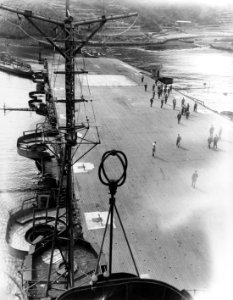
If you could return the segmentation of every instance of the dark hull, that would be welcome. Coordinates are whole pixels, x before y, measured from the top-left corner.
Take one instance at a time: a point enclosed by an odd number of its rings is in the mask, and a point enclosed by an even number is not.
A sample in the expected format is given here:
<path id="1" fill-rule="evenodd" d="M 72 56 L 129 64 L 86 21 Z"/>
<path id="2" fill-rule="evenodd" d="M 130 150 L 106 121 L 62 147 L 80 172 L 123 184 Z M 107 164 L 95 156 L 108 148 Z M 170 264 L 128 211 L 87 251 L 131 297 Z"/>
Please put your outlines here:
<path id="1" fill-rule="evenodd" d="M 126 300 L 132 299 L 163 300 L 192 300 L 191 296 L 184 290 L 180 291 L 172 286 L 169 285 L 163 282 L 149 279 L 131 278 L 124 278 L 124 275 L 129 275 L 121 273 L 122 278 L 117 278 L 112 280 L 108 278 L 101 282 L 98 282 L 94 285 L 75 288 L 69 290 L 65 292 L 57 300 L 74 300 L 78 299 L 87 300 L 91 299 L 94 300 L 103 299 Z M 116 277 L 119 274 L 115 274 Z"/>
<path id="2" fill-rule="evenodd" d="M 24 71 L 20 69 L 13 69 L 6 66 L 0 65 L 0 71 L 7 72 L 5 73 L 13 74 L 13 75 L 25 78 L 32 79 L 32 75 L 33 73 L 31 70 L 30 72 Z"/>
<path id="3" fill-rule="evenodd" d="M 215 49 L 220 50 L 226 51 L 233 52 L 233 49 L 232 44 L 228 43 L 218 43 L 214 44 L 210 44 L 210 47 Z"/>

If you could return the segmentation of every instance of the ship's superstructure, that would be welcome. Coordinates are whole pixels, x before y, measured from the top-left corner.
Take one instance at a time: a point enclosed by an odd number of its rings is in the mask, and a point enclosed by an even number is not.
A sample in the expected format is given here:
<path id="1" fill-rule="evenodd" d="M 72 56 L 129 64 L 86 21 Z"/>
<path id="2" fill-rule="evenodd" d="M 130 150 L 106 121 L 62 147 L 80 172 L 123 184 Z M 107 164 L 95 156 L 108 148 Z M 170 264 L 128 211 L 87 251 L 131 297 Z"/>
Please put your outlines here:
<path id="1" fill-rule="evenodd" d="M 15 58 L 6 53 L 2 52 L 4 53 L 0 53 L 0 70 L 8 73 L 13 74 L 18 76 L 27 78 L 32 79 L 33 72 L 30 65 L 25 63 L 21 60 Z"/>
<path id="2" fill-rule="evenodd" d="M 179 290 L 165 283 L 154 280 L 141 279 L 136 265 L 116 206 L 114 197 L 118 186 L 122 185 L 126 178 L 127 160 L 123 152 L 113 151 L 108 152 L 103 156 L 99 171 L 99 175 L 102 182 L 109 187 L 111 197 L 104 237 L 110 220 L 109 260 L 107 264 L 101 257 L 103 242 L 99 249 L 82 238 L 82 232 L 74 193 L 72 167 L 87 153 L 100 143 L 98 128 L 95 126 L 95 135 L 91 129 L 90 119 L 80 112 L 80 107 L 92 102 L 81 94 L 77 97 L 75 87 L 75 75 L 82 75 L 88 72 L 82 68 L 75 68 L 76 64 L 75 57 L 95 34 L 99 31 L 108 20 L 115 20 L 136 15 L 135 13 L 108 17 L 104 16 L 96 19 L 75 22 L 70 12 L 69 1 L 66 1 L 66 15 L 64 21 L 60 21 L 36 15 L 31 11 L 14 9 L 1 5 L 0 8 L 24 16 L 32 26 L 36 28 L 46 40 L 50 43 L 63 59 L 64 69 L 55 71 L 54 74 L 64 76 L 64 98 L 55 97 L 51 89 L 49 77 L 49 64 L 45 59 L 43 72 L 34 76 L 34 80 L 37 84 L 37 91 L 31 93 L 29 104 L 30 108 L 45 116 L 45 121 L 37 125 L 35 130 L 25 133 L 18 139 L 17 146 L 19 154 L 34 160 L 42 175 L 43 186 L 38 191 L 33 199 L 23 203 L 23 211 L 17 212 L 12 216 L 11 223 L 16 227 L 20 225 L 26 240 L 19 252 L 24 259 L 22 270 L 22 282 L 25 299 L 87 299 L 108 298 L 112 297 L 119 299 L 141 298 L 162 300 L 173 299 L 181 300 L 190 299 L 188 293 Z M 121 273 L 114 274 L 112 270 L 113 224 L 113 213 L 117 213 L 136 271 L 136 275 Z M 123 168 L 123 174 L 116 180 L 109 178 L 104 168 L 105 160 L 110 156 L 117 156 Z M 40 20 L 56 26 L 60 30 L 59 44 L 45 34 L 34 20 Z M 75 41 L 75 29 L 80 26 L 88 26 L 92 24 L 92 30 L 84 41 Z M 64 123 L 58 122 L 56 104 L 65 104 Z M 89 285 L 85 276 L 91 276 L 93 286 Z M 41 100 L 40 95 L 44 95 L 44 101 Z M 77 154 L 82 147 L 83 151 Z M 14 244 L 13 238 L 10 244 Z M 85 284 L 85 288 L 79 287 Z"/>
<path id="3" fill-rule="evenodd" d="M 75 280 L 84 274 L 77 275 L 80 268 L 75 261 L 79 255 L 76 245 L 78 232 L 74 228 L 74 223 L 77 218 L 75 214 L 72 172 L 72 165 L 80 159 L 76 156 L 74 163 L 73 157 L 78 148 L 85 143 L 85 149 L 81 156 L 82 157 L 100 142 L 98 132 L 95 140 L 89 140 L 88 131 L 90 127 L 89 119 L 76 122 L 77 105 L 88 102 L 84 97 L 75 98 L 75 75 L 86 73 L 88 71 L 75 69 L 75 57 L 102 26 L 109 20 L 119 19 L 136 15 L 133 14 L 105 17 L 78 22 L 74 22 L 69 10 L 69 1 L 66 1 L 66 15 L 64 21 L 60 21 L 36 15 L 31 11 L 14 9 L 1 5 L 0 8 L 25 17 L 30 24 L 37 29 L 64 59 L 64 70 L 56 72 L 64 75 L 65 85 L 65 99 L 53 99 L 48 78 L 48 65 L 45 60 L 43 74 L 35 74 L 33 79 L 37 84 L 37 91 L 30 93 L 29 107 L 46 117 L 46 121 L 38 124 L 35 130 L 28 132 L 18 139 L 17 146 L 19 154 L 34 160 L 37 166 L 43 175 L 43 184 L 48 189 L 41 189 L 29 203 L 24 203 L 24 210 L 28 208 L 28 216 L 21 220 L 22 223 L 27 222 L 25 233 L 26 245 L 22 252 L 28 252 L 25 259 L 22 275 L 24 288 L 29 298 L 57 297 L 63 290 L 75 287 Z M 46 35 L 34 20 L 40 20 L 55 25 L 59 28 L 63 41 L 59 45 Z M 78 43 L 75 40 L 75 30 L 80 26 L 92 24 L 93 30 L 86 39 Z M 54 101 L 66 104 L 65 125 L 57 124 Z M 13 217 L 17 223 L 22 216 L 20 212 Z M 43 104 L 39 95 L 45 94 Z M 53 263 L 58 256 L 59 265 Z M 47 270 L 43 270 L 43 265 L 48 265 Z M 85 244 L 80 247 L 91 247 Z M 61 290 L 55 293 L 54 290 Z M 95 252 L 92 248 L 90 252 Z"/>

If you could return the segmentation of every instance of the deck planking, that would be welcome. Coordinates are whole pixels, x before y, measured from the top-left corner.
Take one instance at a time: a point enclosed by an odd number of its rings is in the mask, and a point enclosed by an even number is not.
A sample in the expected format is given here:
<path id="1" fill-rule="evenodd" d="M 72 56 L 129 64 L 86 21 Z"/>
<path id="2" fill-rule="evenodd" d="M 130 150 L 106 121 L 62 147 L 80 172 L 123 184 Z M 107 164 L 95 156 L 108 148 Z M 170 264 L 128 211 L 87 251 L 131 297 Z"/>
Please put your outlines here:
<path id="1" fill-rule="evenodd" d="M 174 91 L 162 110 L 157 96 L 152 108 L 150 104 L 152 79 L 146 76 L 144 80 L 148 83 L 148 91 L 145 93 L 140 71 L 116 59 L 100 58 L 96 59 L 87 59 L 85 64 L 90 74 L 101 75 L 122 75 L 135 84 L 114 86 L 108 84 L 107 79 L 98 86 L 83 86 L 82 93 L 87 100 L 92 98 L 101 140 L 101 144 L 85 156 L 81 161 L 94 163 L 95 169 L 86 173 L 74 174 L 74 183 L 76 195 L 81 210 L 84 236 L 89 242 L 96 242 L 100 245 L 104 229 L 88 230 L 83 213 L 97 211 L 108 211 L 108 189 L 101 184 L 98 178 L 98 169 L 103 153 L 108 150 L 115 149 L 123 151 L 127 156 L 129 162 L 126 183 L 116 193 L 116 203 L 126 230 L 140 274 L 147 274 L 152 278 L 165 281 L 179 288 L 209 290 L 214 286 L 227 286 L 228 278 L 222 283 L 221 272 L 229 270 L 233 264 L 230 256 L 232 227 L 232 203 L 231 198 L 233 182 L 230 172 L 233 165 L 232 157 L 233 143 L 233 126 L 231 122 L 201 106 L 198 107 L 198 113 L 192 113 L 193 102 L 189 100 L 191 107 L 191 115 L 188 121 L 182 117 L 181 124 L 177 124 L 176 116 L 180 108 L 181 95 Z M 116 226 L 114 230 L 114 255 L 113 270 L 133 272 L 134 268 L 120 229 L 118 220 L 115 220 Z M 222 125 L 223 131 L 218 150 L 208 149 L 207 140 L 211 123 L 218 130 Z M 57 75 L 56 86 L 52 89 L 56 98 L 64 99 L 64 81 L 62 75 Z M 196 189 L 191 188 L 191 174 L 198 169 L 199 176 Z M 58 117 L 65 114 L 65 104 L 56 104 Z M 153 140 L 158 141 L 155 159 L 150 154 Z M 119 172 L 119 166 L 114 162 L 111 175 L 116 177 Z M 181 148 L 177 148 L 175 144 L 178 132 L 182 135 Z M 177 100 L 177 109 L 173 110 L 171 100 L 174 95 Z M 109 252 L 107 244 L 104 248 L 105 255 Z M 59 122 L 64 124 L 64 118 L 59 118 Z M 80 94 L 78 84 L 76 96 Z M 225 270 L 220 266 L 225 265 Z"/>

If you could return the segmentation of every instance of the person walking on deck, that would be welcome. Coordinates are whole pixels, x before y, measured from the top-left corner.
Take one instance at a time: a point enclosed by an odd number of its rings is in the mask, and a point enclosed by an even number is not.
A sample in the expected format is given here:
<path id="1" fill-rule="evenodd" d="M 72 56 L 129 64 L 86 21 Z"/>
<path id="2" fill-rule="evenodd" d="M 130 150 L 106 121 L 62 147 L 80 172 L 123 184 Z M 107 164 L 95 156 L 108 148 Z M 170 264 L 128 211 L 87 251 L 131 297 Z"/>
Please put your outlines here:
<path id="1" fill-rule="evenodd" d="M 161 87 L 160 93 L 160 97 L 164 96 L 163 95 L 163 91 Z"/>
<path id="2" fill-rule="evenodd" d="M 222 131 L 222 127 L 220 127 L 218 135 L 218 138 L 221 139 Z"/>
<path id="3" fill-rule="evenodd" d="M 147 91 L 147 83 L 144 84 L 145 91 Z"/>
<path id="4" fill-rule="evenodd" d="M 152 90 L 154 93 L 155 89 L 155 82 L 152 86 Z"/>
<path id="5" fill-rule="evenodd" d="M 190 113 L 187 109 L 185 113 L 186 119 L 188 119 L 190 115 Z"/>
<path id="6" fill-rule="evenodd" d="M 219 138 L 216 134 L 213 140 L 213 145 L 214 149 L 217 149 L 217 145 Z"/>
<path id="7" fill-rule="evenodd" d="M 193 111 L 196 112 L 197 112 L 197 106 L 198 106 L 197 102 L 195 102 Z"/>
<path id="8" fill-rule="evenodd" d="M 177 116 L 178 122 L 179 125 L 182 115 L 181 112 L 179 112 Z"/>
<path id="9" fill-rule="evenodd" d="M 144 80 L 144 76 L 142 74 L 141 78 L 141 82 L 142 84 Z"/>
<path id="10" fill-rule="evenodd" d="M 209 131 L 210 132 L 210 136 L 212 136 L 213 138 L 214 132 L 214 126 L 212 124 Z"/>
<path id="11" fill-rule="evenodd" d="M 185 98 L 183 97 L 181 101 L 181 105 L 182 107 L 185 103 Z"/>
<path id="12" fill-rule="evenodd" d="M 177 99 L 173 98 L 173 110 L 175 110 L 176 106 L 176 100 Z"/>
<path id="13" fill-rule="evenodd" d="M 180 134 L 178 134 L 176 142 L 176 146 L 179 148 L 180 147 L 180 143 L 182 138 L 181 138 Z"/>
<path id="14" fill-rule="evenodd" d="M 208 147 L 210 150 L 211 147 L 211 143 L 212 145 L 213 139 L 211 135 L 208 139 Z"/>
<path id="15" fill-rule="evenodd" d="M 167 103 L 168 97 L 168 93 L 166 93 L 164 98 L 165 100 L 165 105 Z"/>
<path id="16" fill-rule="evenodd" d="M 158 86 L 158 92 L 157 90 L 158 95 L 158 99 L 160 99 L 160 97 L 162 94 L 162 87 L 160 86 Z"/>
<path id="17" fill-rule="evenodd" d="M 172 91 L 172 83 L 169 87 L 168 91 L 169 95 Z"/>
<path id="18" fill-rule="evenodd" d="M 186 119 L 188 119 L 190 114 L 189 109 L 190 106 L 188 102 L 185 108 L 185 113 Z"/>
<path id="19" fill-rule="evenodd" d="M 152 108 L 153 104 L 154 99 L 152 97 L 150 100 L 150 105 Z"/>
<path id="20" fill-rule="evenodd" d="M 155 91 L 153 91 L 152 96 L 153 100 L 155 96 Z"/>
<path id="21" fill-rule="evenodd" d="M 161 99 L 161 108 L 163 108 L 164 101 L 165 100 Z"/>
<path id="22" fill-rule="evenodd" d="M 198 176 L 197 170 L 193 173 L 192 178 L 192 187 L 195 188 L 196 187 L 196 183 Z"/>
<path id="23" fill-rule="evenodd" d="M 186 108 L 184 104 L 183 103 L 181 110 L 181 115 L 184 115 L 185 114 L 185 110 Z"/>
<path id="24" fill-rule="evenodd" d="M 152 144 L 152 157 L 155 157 L 156 147 L 156 142 L 155 140 Z"/>

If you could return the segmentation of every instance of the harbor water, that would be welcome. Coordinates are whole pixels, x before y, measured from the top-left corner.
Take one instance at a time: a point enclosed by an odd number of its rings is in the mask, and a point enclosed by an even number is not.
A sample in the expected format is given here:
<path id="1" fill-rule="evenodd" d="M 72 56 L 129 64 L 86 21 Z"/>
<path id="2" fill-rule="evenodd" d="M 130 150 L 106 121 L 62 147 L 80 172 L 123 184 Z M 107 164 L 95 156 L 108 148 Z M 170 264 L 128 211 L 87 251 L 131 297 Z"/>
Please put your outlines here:
<path id="1" fill-rule="evenodd" d="M 1 110 L 0 115 L 0 143 L 1 147 L 0 156 L 0 244 L 0 276 L 1 286 L 0 295 L 1 299 L 7 299 L 5 293 L 10 298 L 21 291 L 16 287 L 20 277 L 18 271 L 21 266 L 21 261 L 16 259 L 9 254 L 5 239 L 7 224 L 10 212 L 21 205 L 22 201 L 33 195 L 33 190 L 36 186 L 37 171 L 33 162 L 18 155 L 16 146 L 17 138 L 23 134 L 23 131 L 33 129 L 35 125 L 40 119 L 40 117 L 31 112 L 10 111 L 5 113 Z M 1 94 L 0 107 L 4 106 L 11 108 L 18 108 L 23 107 L 28 108 L 28 92 L 35 89 L 35 84 L 30 80 L 20 78 L 0 72 L 0 84 Z"/>
<path id="2" fill-rule="evenodd" d="M 233 78 L 233 57 L 231 53 L 217 50 L 206 47 L 197 48 L 172 50 L 171 49 L 160 51 L 135 48 L 119 48 L 111 49 L 111 55 L 139 68 L 149 64 L 154 65 L 162 65 L 161 76 L 174 77 L 174 87 L 182 88 L 184 92 L 204 102 L 206 106 L 218 111 L 233 111 L 233 88 L 232 84 Z M 17 138 L 22 135 L 24 131 L 35 128 L 35 124 L 39 122 L 42 118 L 31 112 L 15 112 L 0 113 L 0 143 L 1 147 L 0 158 L 0 212 L 1 216 L 0 225 L 0 278 L 1 282 L 6 282 L 1 287 L 0 296 L 2 291 L 8 295 L 9 299 L 16 299 L 13 293 L 17 293 L 16 283 L 13 278 L 20 278 L 18 271 L 20 267 L 21 262 L 13 258 L 8 252 L 5 240 L 6 226 L 10 211 L 21 204 L 23 200 L 30 198 L 34 188 L 36 188 L 38 179 L 38 172 L 33 162 L 18 155 L 16 146 Z M 0 81 L 1 93 L 0 106 L 6 105 L 6 107 L 28 107 L 28 92 L 35 90 L 35 85 L 32 81 L 15 77 L 2 72 L 0 72 Z"/>
<path id="3" fill-rule="evenodd" d="M 117 48 L 112 52 L 119 58 L 135 66 L 140 67 L 151 65 L 162 65 L 161 76 L 165 76 L 174 78 L 174 87 L 180 89 L 188 95 L 203 101 L 205 105 L 218 112 L 227 111 L 233 112 L 233 88 L 232 84 L 233 70 L 233 56 L 231 52 L 218 50 L 208 47 L 195 47 L 197 48 L 173 50 L 171 49 L 161 51 L 141 49 L 136 48 L 132 49 L 127 49 Z"/>

